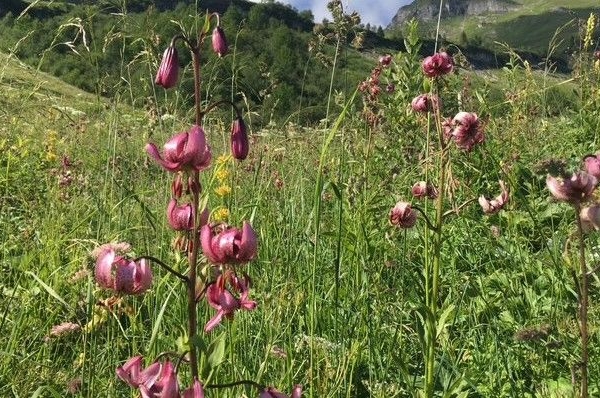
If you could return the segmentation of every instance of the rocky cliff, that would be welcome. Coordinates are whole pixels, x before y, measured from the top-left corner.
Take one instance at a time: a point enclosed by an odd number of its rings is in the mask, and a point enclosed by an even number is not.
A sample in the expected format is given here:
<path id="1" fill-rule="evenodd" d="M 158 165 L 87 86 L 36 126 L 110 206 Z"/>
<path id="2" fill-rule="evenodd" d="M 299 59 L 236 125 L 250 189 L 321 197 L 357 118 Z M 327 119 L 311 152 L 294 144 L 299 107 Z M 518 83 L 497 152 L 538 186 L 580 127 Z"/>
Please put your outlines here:
<path id="1" fill-rule="evenodd" d="M 501 13 L 510 11 L 519 7 L 520 5 L 510 0 L 447 0 L 443 2 L 441 18 L 447 18 L 459 16 L 466 16 L 479 15 L 489 13 Z M 399 26 L 414 18 L 423 21 L 432 21 L 437 19 L 439 10 L 439 0 L 415 0 L 411 4 L 401 7 L 393 18 L 388 28 Z"/>

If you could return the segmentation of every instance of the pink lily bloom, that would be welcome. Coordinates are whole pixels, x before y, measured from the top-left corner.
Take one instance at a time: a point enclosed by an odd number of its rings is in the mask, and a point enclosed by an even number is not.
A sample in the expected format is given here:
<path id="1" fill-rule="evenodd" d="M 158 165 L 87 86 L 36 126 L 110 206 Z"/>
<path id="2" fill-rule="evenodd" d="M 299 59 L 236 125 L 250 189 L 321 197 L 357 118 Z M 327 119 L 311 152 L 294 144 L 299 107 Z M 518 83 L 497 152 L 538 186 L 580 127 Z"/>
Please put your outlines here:
<path id="1" fill-rule="evenodd" d="M 143 258 L 138 263 L 117 255 L 113 248 L 108 248 L 100 253 L 96 261 L 95 274 L 96 281 L 101 287 L 113 290 L 120 293 L 135 295 L 143 293 L 151 287 L 153 278 L 151 268 Z"/>
<path id="2" fill-rule="evenodd" d="M 489 214 L 489 215 L 498 213 L 506 204 L 509 200 L 509 192 L 505 185 L 504 181 L 499 181 L 501 189 L 501 194 L 496 197 L 496 198 L 489 200 L 483 195 L 479 197 L 479 203 L 483 210 L 485 214 Z"/>
<path id="3" fill-rule="evenodd" d="M 142 383 L 139 387 L 142 398 L 180 398 L 178 382 L 174 367 L 170 361 L 166 361 L 162 366 L 159 378 L 153 383 Z"/>
<path id="4" fill-rule="evenodd" d="M 179 231 L 185 231 L 192 230 L 194 226 L 194 210 L 192 204 L 188 203 L 180 206 L 177 205 L 177 201 L 175 199 L 171 199 L 167 209 L 167 217 L 169 224 L 174 230 Z"/>
<path id="5" fill-rule="evenodd" d="M 546 180 L 547 187 L 555 199 L 573 204 L 578 204 L 587 200 L 590 198 L 598 183 L 598 179 L 592 175 L 584 171 L 580 171 L 573 174 L 570 179 L 557 178 L 549 175 Z"/>
<path id="6" fill-rule="evenodd" d="M 200 235 L 202 250 L 207 259 L 214 264 L 238 264 L 250 261 L 256 257 L 257 251 L 257 236 L 249 223 L 244 222 L 241 230 L 224 224 L 210 225 L 204 225 L 201 230 Z"/>
<path id="7" fill-rule="evenodd" d="M 389 219 L 391 224 L 398 227 L 403 228 L 409 228 L 413 227 L 416 223 L 417 217 L 416 211 L 412 209 L 411 205 L 407 202 L 401 202 L 398 202 L 390 212 Z"/>
<path id="8" fill-rule="evenodd" d="M 218 276 L 215 283 L 211 284 L 207 289 L 206 295 L 209 305 L 218 311 L 207 323 L 204 329 L 207 333 L 213 330 L 216 326 L 220 324 L 223 318 L 233 319 L 235 311 L 242 309 L 250 311 L 256 308 L 256 302 L 248 299 L 250 284 L 250 279 L 246 274 L 243 280 L 239 278 L 231 272 L 227 272 Z M 239 298 L 235 297 L 231 291 L 224 286 L 228 283 L 240 295 Z"/>
<path id="9" fill-rule="evenodd" d="M 412 192 L 413 196 L 419 199 L 427 198 L 432 199 L 436 199 L 438 196 L 438 191 L 433 184 L 424 181 L 420 181 L 415 183 L 412 188 Z"/>
<path id="10" fill-rule="evenodd" d="M 476 114 L 468 112 L 459 112 L 452 121 L 453 125 L 453 129 L 451 135 L 455 142 L 458 148 L 469 151 L 476 145 L 484 141 L 483 128 Z"/>
<path id="11" fill-rule="evenodd" d="M 195 125 L 188 131 L 177 134 L 170 139 L 164 146 L 163 155 L 160 154 L 155 144 L 151 143 L 146 145 L 146 150 L 151 157 L 164 168 L 171 172 L 176 172 L 184 170 L 203 170 L 209 166 L 211 159 L 211 155 L 210 148 L 207 143 L 204 131 L 200 126 Z"/>
<path id="12" fill-rule="evenodd" d="M 300 398 L 302 394 L 302 386 L 298 385 L 295 385 L 290 396 L 280 392 L 272 387 L 269 387 L 260 392 L 259 398 Z"/>
<path id="13" fill-rule="evenodd" d="M 386 54 L 379 57 L 379 62 L 384 68 L 389 66 L 392 60 L 392 56 L 390 54 Z"/>
<path id="14" fill-rule="evenodd" d="M 142 356 L 135 356 L 130 359 L 122 366 L 116 369 L 116 373 L 118 377 L 132 387 L 137 388 L 143 384 L 153 385 L 160 376 L 162 365 L 158 361 L 152 364 L 142 371 L 141 367 L 142 365 Z"/>
<path id="15" fill-rule="evenodd" d="M 580 217 L 584 231 L 588 232 L 592 230 L 600 230 L 600 205 L 594 203 L 594 205 L 587 207 L 582 208 L 580 212 Z"/>
<path id="16" fill-rule="evenodd" d="M 586 155 L 583 160 L 585 171 L 595 177 L 595 178 L 600 180 L 600 157 L 597 155 Z"/>
<path id="17" fill-rule="evenodd" d="M 413 99 L 411 102 L 411 107 L 414 112 L 421 113 L 426 113 L 431 111 L 438 110 L 440 101 L 438 95 L 428 94 L 421 94 Z"/>
<path id="18" fill-rule="evenodd" d="M 205 397 L 203 387 L 201 383 L 196 379 L 194 379 L 194 382 L 192 386 L 184 391 L 182 395 L 182 398 L 203 398 Z"/>
<path id="19" fill-rule="evenodd" d="M 422 63 L 422 69 L 425 76 L 430 77 L 435 77 L 443 75 L 450 73 L 453 69 L 453 61 L 452 57 L 445 52 L 440 52 L 425 58 Z"/>

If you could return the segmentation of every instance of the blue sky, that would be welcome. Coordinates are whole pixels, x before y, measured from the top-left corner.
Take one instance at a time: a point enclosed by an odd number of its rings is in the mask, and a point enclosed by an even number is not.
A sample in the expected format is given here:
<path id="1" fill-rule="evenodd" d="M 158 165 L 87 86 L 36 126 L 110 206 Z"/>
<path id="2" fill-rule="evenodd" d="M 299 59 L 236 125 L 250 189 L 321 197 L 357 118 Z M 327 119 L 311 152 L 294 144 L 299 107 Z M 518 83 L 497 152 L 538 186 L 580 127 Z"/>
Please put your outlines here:
<path id="1" fill-rule="evenodd" d="M 348 12 L 355 10 L 361 15 L 361 19 L 364 24 L 369 23 L 372 25 L 386 27 L 401 6 L 411 3 L 413 0 L 343 0 L 344 9 Z M 324 18 L 332 19 L 327 9 L 327 4 L 328 0 L 276 0 L 279 2 L 291 5 L 300 11 L 310 9 L 315 17 L 315 22 L 319 22 Z M 250 0 L 257 3 L 262 0 Z"/>

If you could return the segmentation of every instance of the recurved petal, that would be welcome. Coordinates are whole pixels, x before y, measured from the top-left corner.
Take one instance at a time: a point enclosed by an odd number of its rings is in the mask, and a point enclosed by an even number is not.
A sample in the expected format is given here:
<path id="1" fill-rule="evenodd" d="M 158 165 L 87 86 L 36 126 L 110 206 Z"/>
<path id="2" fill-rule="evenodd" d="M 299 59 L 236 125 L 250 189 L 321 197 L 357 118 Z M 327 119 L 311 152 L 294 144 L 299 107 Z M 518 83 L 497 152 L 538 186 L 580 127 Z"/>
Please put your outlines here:
<path id="1" fill-rule="evenodd" d="M 116 374 L 118 378 L 127 383 L 130 387 L 138 388 L 140 382 L 140 378 L 142 362 L 142 356 L 135 356 L 130 358 L 126 363 L 116 369 Z"/>
<path id="2" fill-rule="evenodd" d="M 173 172 L 181 170 L 181 163 L 167 160 L 163 159 L 160 154 L 155 144 L 150 143 L 146 145 L 146 150 L 149 155 L 159 164 L 164 168 L 169 171 Z"/>
<path id="3" fill-rule="evenodd" d="M 183 392 L 182 398 L 204 398 L 204 392 L 202 384 L 196 379 L 194 380 L 193 386 Z"/>
<path id="4" fill-rule="evenodd" d="M 258 238 L 255 232 L 251 226 L 248 222 L 244 222 L 242 228 L 241 240 L 239 250 L 237 256 L 240 261 L 248 261 L 253 260 L 257 253 Z"/>
<path id="5" fill-rule="evenodd" d="M 114 289 L 115 281 L 113 275 L 113 263 L 115 259 L 115 251 L 112 249 L 107 249 L 101 253 L 98 257 L 96 262 L 95 273 L 95 277 L 96 281 L 101 287 L 109 289 Z"/>
<path id="6" fill-rule="evenodd" d="M 212 228 L 209 224 L 205 224 L 201 229 L 200 235 L 202 251 L 209 261 L 213 263 L 220 263 L 219 258 L 213 249 L 213 240 L 214 238 Z"/>
<path id="7" fill-rule="evenodd" d="M 136 263 L 136 266 L 134 278 L 134 286 L 133 293 L 138 294 L 143 293 L 150 288 L 152 284 L 153 276 L 152 271 L 150 266 L 145 259 L 141 259 L 139 263 Z"/>

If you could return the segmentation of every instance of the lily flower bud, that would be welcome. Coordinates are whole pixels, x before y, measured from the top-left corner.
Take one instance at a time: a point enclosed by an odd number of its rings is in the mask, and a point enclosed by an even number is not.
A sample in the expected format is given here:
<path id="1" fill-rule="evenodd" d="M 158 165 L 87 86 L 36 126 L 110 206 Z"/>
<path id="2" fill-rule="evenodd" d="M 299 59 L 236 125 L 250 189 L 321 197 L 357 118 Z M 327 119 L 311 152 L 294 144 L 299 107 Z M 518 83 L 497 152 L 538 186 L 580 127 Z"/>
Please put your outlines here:
<path id="1" fill-rule="evenodd" d="M 234 158 L 238 160 L 243 160 L 247 157 L 249 150 L 249 142 L 246 127 L 244 122 L 242 118 L 238 116 L 234 121 L 232 125 L 231 132 L 231 147 L 232 153 Z"/>
<path id="2" fill-rule="evenodd" d="M 156 76 L 155 83 L 167 89 L 174 87 L 177 83 L 179 70 L 179 63 L 177 49 L 173 46 L 169 46 L 165 51 L 159 68 Z"/>
<path id="3" fill-rule="evenodd" d="M 395 226 L 402 228 L 409 228 L 413 227 L 416 223 L 417 217 L 416 211 L 412 209 L 411 205 L 407 202 L 398 202 L 390 212 L 389 217 L 390 223 Z"/>
<path id="4" fill-rule="evenodd" d="M 212 45 L 214 52 L 218 54 L 219 57 L 223 57 L 227 53 L 228 47 L 225 35 L 223 29 L 219 26 L 214 28 L 212 35 Z"/>

